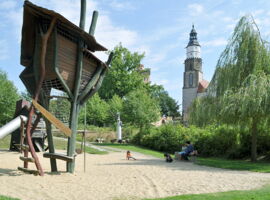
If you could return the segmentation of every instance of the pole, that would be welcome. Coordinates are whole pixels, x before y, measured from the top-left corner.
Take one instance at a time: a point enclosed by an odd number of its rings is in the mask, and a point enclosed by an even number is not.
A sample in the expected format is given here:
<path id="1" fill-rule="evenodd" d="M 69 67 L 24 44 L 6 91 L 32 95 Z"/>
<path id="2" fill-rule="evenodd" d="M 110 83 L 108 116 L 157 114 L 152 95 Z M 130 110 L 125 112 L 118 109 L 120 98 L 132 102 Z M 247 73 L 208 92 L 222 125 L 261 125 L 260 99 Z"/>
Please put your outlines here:
<path id="1" fill-rule="evenodd" d="M 86 172 L 86 104 L 85 102 L 85 107 L 84 112 L 85 110 L 84 115 L 84 131 L 83 136 L 84 150 L 84 172 Z"/>

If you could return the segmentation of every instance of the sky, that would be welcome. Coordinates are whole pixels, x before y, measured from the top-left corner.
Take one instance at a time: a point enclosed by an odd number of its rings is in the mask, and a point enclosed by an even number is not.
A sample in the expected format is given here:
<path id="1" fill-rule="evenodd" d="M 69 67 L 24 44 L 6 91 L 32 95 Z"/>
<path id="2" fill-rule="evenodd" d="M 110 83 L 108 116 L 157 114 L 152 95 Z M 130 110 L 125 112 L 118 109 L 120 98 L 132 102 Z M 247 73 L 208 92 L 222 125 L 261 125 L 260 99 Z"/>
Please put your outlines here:
<path id="1" fill-rule="evenodd" d="M 202 67 L 204 79 L 210 81 L 213 75 L 217 61 L 222 51 L 224 50 L 236 24 L 241 17 L 247 14 L 252 14 L 260 30 L 263 39 L 270 41 L 270 0 L 264 0 L 154 0 L 87 0 L 86 32 L 88 32 L 91 20 L 92 13 L 95 9 L 99 12 L 99 16 L 95 33 L 96 40 L 101 44 L 110 50 L 120 43 L 132 52 L 137 52 L 146 54 L 142 62 L 146 68 L 151 68 L 151 83 L 156 84 L 163 85 L 170 95 L 180 104 L 182 103 L 182 95 L 184 64 L 186 49 L 189 39 L 189 35 L 193 23 L 198 34 L 198 40 L 201 46 L 203 65 Z M 23 0 L 0 0 L 0 69 L 6 72 L 10 80 L 15 84 L 19 91 L 25 91 L 25 88 L 19 77 L 24 67 L 20 65 L 20 51 L 21 33 L 23 10 Z M 59 13 L 77 25 L 79 24 L 80 8 L 80 0 L 32 0 L 31 2 L 39 6 L 53 10 Z M 96 55 L 106 62 L 108 56 L 104 53 L 99 53 Z"/>

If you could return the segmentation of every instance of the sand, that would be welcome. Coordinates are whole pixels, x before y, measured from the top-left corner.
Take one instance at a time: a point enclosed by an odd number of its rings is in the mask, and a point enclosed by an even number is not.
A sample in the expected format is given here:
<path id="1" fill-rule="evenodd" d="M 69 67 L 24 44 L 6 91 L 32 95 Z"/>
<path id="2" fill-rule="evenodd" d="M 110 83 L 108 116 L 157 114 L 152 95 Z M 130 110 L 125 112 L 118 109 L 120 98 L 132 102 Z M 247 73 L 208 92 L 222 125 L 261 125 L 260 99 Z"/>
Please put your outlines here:
<path id="1" fill-rule="evenodd" d="M 23 162 L 19 160 L 19 153 L 0 150 L 0 194 L 19 198 L 22 200 L 63 200 L 82 199 L 86 200 L 129 199 L 155 198 L 185 194 L 198 193 L 208 193 L 233 190 L 247 190 L 257 188 L 270 183 L 270 174 L 256 173 L 245 171 L 234 171 L 201 166 L 196 165 L 190 162 L 184 162 L 178 161 L 171 163 L 165 163 L 164 160 L 132 152 L 132 155 L 138 159 L 137 161 L 129 160 L 125 160 L 125 152 L 111 152 L 107 155 L 95 155 L 87 154 L 86 160 L 87 164 L 85 174 L 83 170 L 83 154 L 77 156 L 75 174 L 70 174 L 65 172 L 65 162 L 59 160 L 58 163 L 59 174 L 50 174 L 50 168 L 49 159 L 43 158 L 41 152 L 39 155 L 44 171 L 46 172 L 44 177 L 29 175 L 17 170 L 17 166 L 23 166 Z M 29 165 L 34 169 L 34 164 Z"/>

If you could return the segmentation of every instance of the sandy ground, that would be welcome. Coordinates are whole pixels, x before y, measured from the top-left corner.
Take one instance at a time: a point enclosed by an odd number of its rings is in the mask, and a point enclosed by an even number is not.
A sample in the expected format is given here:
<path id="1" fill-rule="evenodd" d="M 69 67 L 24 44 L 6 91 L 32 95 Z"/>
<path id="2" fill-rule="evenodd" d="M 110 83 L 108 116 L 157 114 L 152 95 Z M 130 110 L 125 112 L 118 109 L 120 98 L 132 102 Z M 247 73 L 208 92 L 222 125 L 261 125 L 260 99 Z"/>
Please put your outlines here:
<path id="1" fill-rule="evenodd" d="M 247 190 L 263 186 L 265 184 L 270 183 L 270 174 L 255 173 L 244 171 L 235 171 L 199 166 L 189 162 L 181 162 L 165 163 L 164 160 L 151 157 L 136 153 L 132 155 L 139 160 L 133 161 L 125 160 L 125 152 L 112 152 L 107 155 L 93 155 L 87 154 L 86 161 L 87 162 L 86 173 L 83 172 L 83 155 L 78 155 L 76 159 L 76 172 L 73 174 L 65 173 L 65 161 L 58 161 L 58 167 L 61 173 L 57 174 L 51 174 L 49 160 L 44 158 L 39 154 L 42 165 L 46 173 L 44 177 L 25 174 L 17 170 L 17 166 L 23 166 L 23 162 L 18 159 L 21 154 L 0 150 L 0 194 L 19 198 L 22 200 L 63 200 L 82 199 L 86 200 L 121 199 L 130 199 L 153 198 L 195 193 L 204 193 L 235 190 Z M 33 163 L 29 165 L 34 169 Z"/>

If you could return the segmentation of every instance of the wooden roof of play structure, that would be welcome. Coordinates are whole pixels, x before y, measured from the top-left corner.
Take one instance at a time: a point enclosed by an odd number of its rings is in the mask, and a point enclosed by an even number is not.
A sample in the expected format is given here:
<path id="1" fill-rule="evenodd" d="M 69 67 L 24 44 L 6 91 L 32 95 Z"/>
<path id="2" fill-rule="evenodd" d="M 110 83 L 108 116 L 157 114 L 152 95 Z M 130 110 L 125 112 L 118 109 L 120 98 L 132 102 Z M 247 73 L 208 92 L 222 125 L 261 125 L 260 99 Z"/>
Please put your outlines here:
<path id="1" fill-rule="evenodd" d="M 74 24 L 58 13 L 48 9 L 37 6 L 32 3 L 26 0 L 24 6 L 23 23 L 22 31 L 21 54 L 21 64 L 27 67 L 31 61 L 33 57 L 35 44 L 35 32 L 38 25 L 37 20 L 40 18 L 50 20 L 54 17 L 58 18 L 57 19 L 57 25 L 59 29 L 63 29 L 63 31 L 71 31 L 71 34 L 76 35 L 79 37 L 83 38 L 84 42 L 87 44 L 87 48 L 92 52 L 97 51 L 104 51 L 108 50 L 97 42 L 94 37 L 90 35 L 86 32 Z"/>

